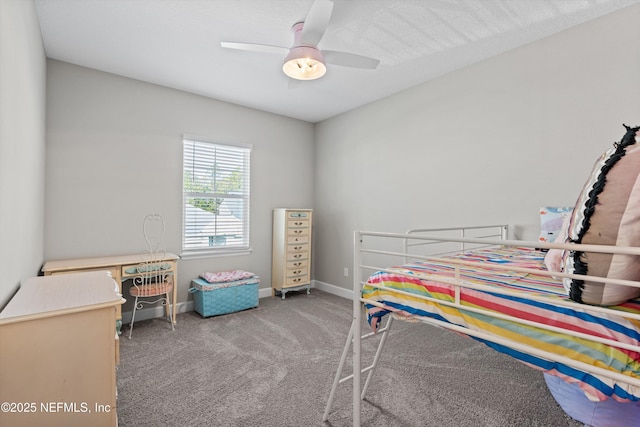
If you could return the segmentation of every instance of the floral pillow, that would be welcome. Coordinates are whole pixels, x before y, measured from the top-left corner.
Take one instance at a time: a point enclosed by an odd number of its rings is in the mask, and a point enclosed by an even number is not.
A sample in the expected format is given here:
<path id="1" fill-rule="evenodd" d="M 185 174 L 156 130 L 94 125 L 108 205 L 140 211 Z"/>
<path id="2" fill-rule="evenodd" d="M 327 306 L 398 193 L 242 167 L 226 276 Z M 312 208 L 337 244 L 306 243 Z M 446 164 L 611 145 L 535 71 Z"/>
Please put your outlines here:
<path id="1" fill-rule="evenodd" d="M 207 272 L 200 275 L 200 277 L 210 283 L 217 283 L 235 281 L 253 277 L 256 275 L 253 273 L 241 270 L 232 270 L 234 271 L 212 272 Z"/>
<path id="2" fill-rule="evenodd" d="M 563 272 L 563 258 L 564 250 L 560 249 L 549 249 L 545 255 L 544 262 L 546 266 L 548 271 L 553 272 Z M 571 216 L 569 213 L 564 219 L 561 228 L 558 232 L 556 237 L 553 243 L 560 243 L 562 244 L 567 243 L 568 231 Z"/>
<path id="3" fill-rule="evenodd" d="M 540 232 L 539 241 L 549 243 L 555 241 L 559 233 L 566 218 L 570 216 L 573 210 L 573 207 L 542 207 L 540 210 Z"/>

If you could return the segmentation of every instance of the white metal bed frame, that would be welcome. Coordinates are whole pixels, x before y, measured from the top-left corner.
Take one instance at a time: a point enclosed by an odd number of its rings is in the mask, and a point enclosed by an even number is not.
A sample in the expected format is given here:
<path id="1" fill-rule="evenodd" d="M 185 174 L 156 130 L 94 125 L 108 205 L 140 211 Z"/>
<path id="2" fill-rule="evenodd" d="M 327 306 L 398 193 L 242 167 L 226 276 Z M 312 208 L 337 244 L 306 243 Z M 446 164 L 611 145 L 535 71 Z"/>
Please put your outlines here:
<path id="1" fill-rule="evenodd" d="M 350 380 L 353 384 L 353 426 L 361 426 L 361 402 L 364 398 L 378 363 L 394 318 L 391 314 L 386 323 L 378 332 L 362 334 L 363 308 L 364 303 L 386 308 L 382 303 L 362 298 L 362 288 L 371 273 L 377 271 L 390 271 L 387 266 L 368 265 L 363 263 L 363 254 L 374 254 L 400 258 L 405 263 L 410 259 L 444 261 L 439 257 L 453 251 L 437 252 L 439 256 L 411 253 L 416 247 L 456 243 L 456 252 L 493 246 L 513 246 L 546 249 L 566 249 L 588 252 L 635 255 L 640 256 L 640 248 L 596 245 L 561 244 L 513 240 L 507 240 L 508 229 L 505 225 L 434 229 L 414 229 L 404 234 L 360 231 L 354 232 L 353 321 L 341 357 L 322 420 L 327 422 L 338 385 Z M 634 351 L 640 352 L 640 345 L 632 345 L 588 335 L 484 310 L 460 305 L 460 288 L 484 290 L 507 295 L 520 296 L 558 306 L 564 306 L 591 312 L 606 313 L 630 319 L 640 320 L 640 315 L 607 308 L 576 303 L 571 301 L 553 300 L 543 297 L 533 297 L 516 291 L 504 290 L 465 283 L 460 280 L 460 266 L 478 263 L 447 259 L 455 265 L 455 278 L 431 276 L 429 280 L 455 285 L 455 302 L 449 302 L 433 298 L 407 294 L 426 300 L 468 311 L 476 311 L 495 318 L 505 319 L 607 344 Z M 640 388 L 640 380 L 535 348 L 531 346 L 428 317 L 412 316 L 413 319 L 500 344 L 547 360 L 560 362 L 571 367 Z M 597 282 L 640 287 L 640 281 L 608 279 L 599 277 L 550 272 L 522 268 L 502 267 L 506 270 L 589 280 Z M 362 368 L 361 341 L 377 335 L 381 336 L 371 365 Z M 365 238 L 382 241 L 402 239 L 404 250 L 400 252 L 366 247 Z M 342 377 L 348 354 L 352 347 L 352 374 Z M 459 237 L 443 237 L 438 233 L 458 231 Z M 402 294 L 402 291 L 375 284 L 373 286 Z M 363 387 L 361 376 L 368 373 Z M 490 267 L 496 270 L 501 269 L 500 265 Z M 470 232 L 476 237 L 467 237 Z"/>

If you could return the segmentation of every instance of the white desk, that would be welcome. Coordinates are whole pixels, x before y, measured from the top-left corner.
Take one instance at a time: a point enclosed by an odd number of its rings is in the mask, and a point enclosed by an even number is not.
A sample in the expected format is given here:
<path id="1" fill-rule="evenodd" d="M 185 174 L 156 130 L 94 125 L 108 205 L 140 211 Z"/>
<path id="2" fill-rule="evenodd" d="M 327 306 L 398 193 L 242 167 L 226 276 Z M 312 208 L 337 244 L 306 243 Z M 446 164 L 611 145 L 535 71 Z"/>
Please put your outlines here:
<path id="1" fill-rule="evenodd" d="M 140 273 L 127 273 L 127 269 L 134 267 L 143 262 L 143 257 L 139 254 L 103 257 L 68 259 L 64 260 L 48 261 L 43 266 L 42 270 L 45 276 L 51 275 L 77 273 L 82 272 L 104 270 L 108 270 L 120 286 L 120 293 L 122 293 L 122 282 L 135 276 Z M 174 285 L 172 294 L 172 320 L 175 325 L 176 321 L 177 291 L 176 287 L 177 281 L 177 265 L 178 255 L 171 253 L 166 253 L 161 261 L 166 262 L 169 267 L 165 270 L 173 280 Z M 121 320 L 120 306 L 117 311 L 116 320 Z M 169 306 L 166 308 L 168 316 Z"/>

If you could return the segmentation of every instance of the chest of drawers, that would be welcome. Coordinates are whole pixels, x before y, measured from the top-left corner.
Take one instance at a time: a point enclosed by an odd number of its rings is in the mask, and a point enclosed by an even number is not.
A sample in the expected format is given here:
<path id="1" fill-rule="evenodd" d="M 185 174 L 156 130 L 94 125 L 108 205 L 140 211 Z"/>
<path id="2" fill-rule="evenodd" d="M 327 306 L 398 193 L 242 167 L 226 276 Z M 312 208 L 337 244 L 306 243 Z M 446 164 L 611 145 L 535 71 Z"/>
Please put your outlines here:
<path id="1" fill-rule="evenodd" d="M 279 292 L 284 300 L 286 292 L 293 290 L 306 289 L 309 294 L 311 282 L 311 255 L 312 233 L 312 209 L 286 209 L 280 208 L 273 211 L 272 273 L 271 287 L 274 293 Z"/>
<path id="2" fill-rule="evenodd" d="M 0 411 L 0 426 L 59 426 L 63 427 L 84 426 L 117 426 L 116 397 L 116 365 L 114 355 L 118 344 L 115 327 L 116 311 L 124 301 L 113 278 L 105 270 L 66 275 L 28 278 L 0 314 L 0 402 L 12 402 L 19 406 L 7 407 L 7 411 Z"/>

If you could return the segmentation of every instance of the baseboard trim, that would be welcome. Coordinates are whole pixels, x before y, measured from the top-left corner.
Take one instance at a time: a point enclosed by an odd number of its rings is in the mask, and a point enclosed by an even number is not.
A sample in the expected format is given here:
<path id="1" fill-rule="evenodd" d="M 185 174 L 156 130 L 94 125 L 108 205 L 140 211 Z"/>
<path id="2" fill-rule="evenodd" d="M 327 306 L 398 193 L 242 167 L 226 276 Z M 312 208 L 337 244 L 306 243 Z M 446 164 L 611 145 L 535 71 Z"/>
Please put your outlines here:
<path id="1" fill-rule="evenodd" d="M 258 292 L 259 298 L 264 298 L 271 297 L 273 294 L 272 288 L 261 288 L 263 289 L 259 289 L 259 294 Z"/>
<path id="2" fill-rule="evenodd" d="M 353 298 L 353 291 L 335 285 L 315 280 L 311 282 L 311 287 L 340 297 L 352 300 Z M 145 308 L 136 311 L 136 320 L 138 321 L 147 320 L 164 317 L 164 306 L 157 306 L 153 307 Z M 177 314 L 192 311 L 194 310 L 194 305 L 192 301 L 177 303 Z M 263 298 L 272 297 L 273 293 L 271 288 L 260 288 L 258 294 L 259 298 Z M 122 312 L 122 320 L 123 324 L 128 324 L 131 322 L 132 312 Z"/>
<path id="3" fill-rule="evenodd" d="M 331 294 L 344 298 L 348 299 L 353 300 L 353 289 L 347 289 L 331 284 L 316 280 L 312 281 L 312 287 Z"/>
<path id="4" fill-rule="evenodd" d="M 165 316 L 165 307 L 159 305 L 157 306 L 140 309 L 136 311 L 136 321 L 148 320 L 157 318 L 161 318 Z M 186 302 L 177 303 L 176 310 L 177 314 L 186 312 L 193 311 L 193 301 Z M 130 324 L 132 316 L 132 312 L 122 312 L 122 320 L 123 324 Z"/>

